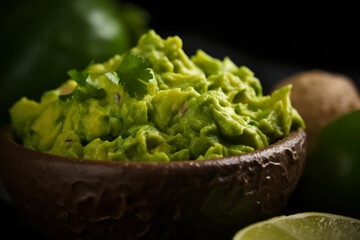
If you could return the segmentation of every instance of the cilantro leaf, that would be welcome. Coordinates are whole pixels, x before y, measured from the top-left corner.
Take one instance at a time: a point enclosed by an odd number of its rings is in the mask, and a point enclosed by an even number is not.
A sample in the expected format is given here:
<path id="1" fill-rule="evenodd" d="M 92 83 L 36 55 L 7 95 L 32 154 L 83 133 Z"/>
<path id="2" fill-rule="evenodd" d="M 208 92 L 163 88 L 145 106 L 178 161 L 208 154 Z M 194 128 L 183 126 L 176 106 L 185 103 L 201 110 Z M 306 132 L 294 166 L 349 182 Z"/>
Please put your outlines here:
<path id="1" fill-rule="evenodd" d="M 58 96 L 60 99 L 64 101 L 65 101 L 68 99 L 76 98 L 77 99 L 80 101 L 83 101 L 89 98 L 92 98 L 100 100 L 104 98 L 106 95 L 106 91 L 102 88 L 97 88 L 87 83 L 85 84 L 87 85 L 83 86 L 78 85 L 71 94 Z"/>
<path id="2" fill-rule="evenodd" d="M 107 77 L 108 81 L 109 80 L 115 84 L 118 85 L 119 81 L 119 78 L 116 72 L 107 72 L 103 74 Z"/>
<path id="3" fill-rule="evenodd" d="M 77 69 L 72 69 L 67 72 L 70 78 L 77 82 L 79 86 L 84 86 L 86 85 L 86 81 L 88 77 L 89 73 L 90 66 L 94 64 L 94 61 L 93 61 L 88 64 L 88 65 L 84 70 L 80 71 L 76 70 Z"/>
<path id="4" fill-rule="evenodd" d="M 124 86 L 124 88 L 131 97 L 142 97 L 147 94 L 147 84 L 149 80 L 153 78 L 151 71 L 147 66 L 141 57 L 131 52 L 126 52 L 124 57 L 119 67 L 116 71 L 118 75 L 120 84 Z"/>
<path id="5" fill-rule="evenodd" d="M 90 66 L 95 62 L 93 60 L 84 70 L 80 71 L 73 69 L 68 71 L 68 76 L 69 74 L 70 78 L 77 82 L 78 84 L 74 90 L 71 94 L 59 96 L 61 100 L 65 101 L 68 99 L 72 99 L 73 97 L 81 101 L 83 101 L 89 98 L 94 98 L 99 100 L 105 97 L 106 93 L 104 89 L 100 88 L 100 89 L 88 83 L 87 80 L 89 76 L 89 70 Z"/>

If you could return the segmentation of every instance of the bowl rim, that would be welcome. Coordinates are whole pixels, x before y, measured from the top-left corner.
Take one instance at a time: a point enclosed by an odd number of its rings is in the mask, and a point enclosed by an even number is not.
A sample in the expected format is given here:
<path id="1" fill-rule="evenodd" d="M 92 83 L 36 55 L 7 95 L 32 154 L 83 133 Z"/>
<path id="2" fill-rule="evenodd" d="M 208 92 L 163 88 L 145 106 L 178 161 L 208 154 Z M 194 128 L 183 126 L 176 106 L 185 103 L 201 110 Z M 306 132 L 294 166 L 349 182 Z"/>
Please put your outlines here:
<path id="1" fill-rule="evenodd" d="M 289 144 L 299 138 L 306 142 L 306 133 L 305 129 L 292 130 L 289 134 L 276 142 L 265 147 L 246 153 L 229 156 L 225 157 L 201 160 L 186 160 L 180 161 L 158 162 L 142 162 L 120 161 L 110 161 L 94 160 L 82 158 L 75 158 L 56 155 L 31 149 L 23 146 L 15 141 L 15 133 L 10 123 L 0 128 L 0 143 L 2 143 L 0 147 L 0 152 L 5 149 L 9 150 L 10 149 L 16 152 L 22 151 L 35 157 L 37 156 L 42 158 L 46 158 L 46 160 L 57 162 L 92 165 L 107 166 L 134 166 L 132 167 L 149 166 L 166 167 L 172 168 L 178 165 L 185 165 L 189 166 L 194 165 L 198 166 L 201 165 L 206 165 L 210 166 L 215 165 L 219 165 L 220 161 L 224 165 L 229 165 L 243 161 L 250 161 L 258 158 L 262 155 L 268 155 L 272 152 L 275 152 L 287 144 Z"/>

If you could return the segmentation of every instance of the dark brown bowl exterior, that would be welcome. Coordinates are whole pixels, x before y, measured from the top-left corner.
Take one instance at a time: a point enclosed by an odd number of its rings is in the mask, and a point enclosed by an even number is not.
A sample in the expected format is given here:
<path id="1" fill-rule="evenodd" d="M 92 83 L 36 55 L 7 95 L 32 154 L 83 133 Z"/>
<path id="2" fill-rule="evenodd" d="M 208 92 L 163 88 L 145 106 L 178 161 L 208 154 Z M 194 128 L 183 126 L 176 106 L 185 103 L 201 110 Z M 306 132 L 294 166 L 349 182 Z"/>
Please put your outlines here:
<path id="1" fill-rule="evenodd" d="M 45 235 L 57 239 L 222 239 L 230 239 L 237 229 L 258 220 L 275 215 L 283 209 L 303 172 L 305 163 L 306 135 L 304 130 L 292 131 L 289 136 L 266 148 L 245 154 L 213 160 L 158 163 L 108 162 L 79 159 L 74 159 L 51 155 L 25 148 L 15 142 L 11 127 L 7 126 L 0 131 L 0 175 L 9 194 L 13 201 L 26 216 L 30 225 L 43 231 Z"/>

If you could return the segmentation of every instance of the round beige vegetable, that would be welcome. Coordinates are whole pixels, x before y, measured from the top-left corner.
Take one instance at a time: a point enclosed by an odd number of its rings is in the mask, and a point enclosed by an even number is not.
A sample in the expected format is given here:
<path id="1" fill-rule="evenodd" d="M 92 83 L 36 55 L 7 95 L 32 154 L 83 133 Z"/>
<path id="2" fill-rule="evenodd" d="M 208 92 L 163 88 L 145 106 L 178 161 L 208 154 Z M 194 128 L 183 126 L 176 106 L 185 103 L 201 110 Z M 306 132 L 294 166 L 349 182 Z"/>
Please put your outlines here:
<path id="1" fill-rule="evenodd" d="M 292 84 L 292 89 L 291 100 L 294 107 L 300 114 L 305 121 L 309 144 L 311 147 L 311 143 L 322 128 L 329 122 L 341 115 L 356 109 L 360 109 L 360 96 L 357 88 L 352 79 L 344 75 L 316 69 L 297 73 L 285 79 L 274 86 L 274 90 L 288 84 Z"/>

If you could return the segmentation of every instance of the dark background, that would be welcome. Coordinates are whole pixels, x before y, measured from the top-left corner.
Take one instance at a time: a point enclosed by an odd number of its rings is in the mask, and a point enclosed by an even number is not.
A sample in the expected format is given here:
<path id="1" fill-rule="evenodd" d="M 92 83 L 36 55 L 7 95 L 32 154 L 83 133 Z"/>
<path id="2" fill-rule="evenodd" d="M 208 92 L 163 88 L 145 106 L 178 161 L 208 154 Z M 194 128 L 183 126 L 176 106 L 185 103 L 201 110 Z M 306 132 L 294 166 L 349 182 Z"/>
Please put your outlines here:
<path id="1" fill-rule="evenodd" d="M 246 65 L 252 69 L 262 82 L 266 91 L 275 83 L 295 72 L 315 68 L 346 74 L 356 82 L 360 81 L 359 68 L 360 38 L 358 32 L 360 21 L 360 15 L 355 12 L 356 8 L 354 5 L 337 2 L 322 4 L 308 3 L 301 1 L 293 1 L 289 3 L 277 5 L 268 1 L 261 2 L 255 1 L 232 1 L 228 0 L 216 1 L 167 1 L 163 0 L 147 1 L 134 0 L 122 2 L 133 2 L 146 9 L 150 12 L 151 18 L 150 24 L 158 33 L 169 34 L 176 34 L 183 38 L 184 49 L 191 55 L 200 47 L 211 55 L 221 58 L 228 55 L 239 65 Z"/>
<path id="2" fill-rule="evenodd" d="M 150 17 L 149 26 L 163 37 L 171 35 L 178 35 L 183 39 L 184 49 L 189 55 L 194 54 L 196 49 L 202 49 L 211 55 L 220 58 L 228 56 L 239 65 L 245 65 L 252 69 L 262 82 L 266 92 L 276 82 L 298 71 L 316 68 L 348 75 L 359 85 L 360 77 L 359 71 L 360 37 L 358 33 L 360 22 L 360 15 L 356 12 L 358 8 L 355 4 L 344 3 L 339 1 L 322 3 L 300 1 L 278 4 L 267 1 L 236 1 L 226 0 L 216 1 L 194 0 L 171 1 L 167 0 L 113 0 L 122 3 L 133 3 L 148 11 Z M 12 7 L 32 0 L 6 0 L 2 2 L 1 13 Z M 7 35 L 3 31 L 0 35 Z"/>
<path id="3" fill-rule="evenodd" d="M 177 1 L 162 0 L 148 1 L 132 0 L 134 1 L 120 1 L 124 3 L 129 2 L 142 7 L 150 13 L 149 26 L 163 37 L 174 35 L 179 35 L 183 40 L 184 51 L 190 55 L 195 53 L 197 49 L 201 49 L 213 56 L 221 59 L 228 55 L 237 65 L 247 65 L 261 81 L 264 88 L 265 93 L 277 82 L 297 72 L 316 68 L 344 74 L 353 79 L 358 86 L 360 79 L 359 60 L 360 38 L 358 34 L 360 19 L 360 15 L 355 13 L 357 7 L 349 5 L 343 5 L 338 1 L 332 4 L 328 2 L 323 5 L 308 4 L 301 1 L 291 1 L 293 4 L 277 5 L 269 3 L 250 1 L 231 1 L 227 0 L 215 1 L 191 1 L 187 0 Z M 39 238 L 39 233 L 25 226 L 18 214 L 8 203 L 8 199 L 0 198 L 0 214 L 4 223 L 0 228 L 3 233 L 12 233 L 13 237 L 32 236 Z M 23 0 L 3 1 L 0 14 L 16 4 L 21 4 Z M 1 31 L 1 38 L 6 38 L 8 33 Z M 2 49 L 7 47 L 1 45 Z"/>
<path id="4" fill-rule="evenodd" d="M 163 0 L 147 1 L 132 0 L 122 2 L 132 2 L 147 9 L 151 15 L 151 25 L 155 30 L 172 34 L 185 33 L 200 35 L 254 55 L 272 60 L 289 61 L 300 64 L 309 64 L 321 67 L 357 66 L 352 59 L 360 52 L 354 53 L 354 47 L 358 51 L 359 38 L 357 31 L 360 20 L 359 15 L 354 12 L 355 6 L 328 3 L 321 5 L 296 4 L 290 5 L 275 5 L 271 3 L 259 3 L 255 1 L 231 1 L 227 0 L 217 1 L 167 1 Z"/>

